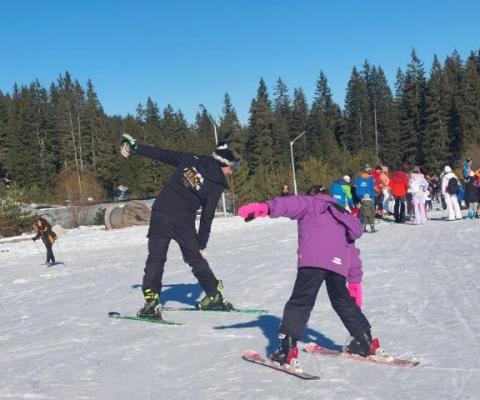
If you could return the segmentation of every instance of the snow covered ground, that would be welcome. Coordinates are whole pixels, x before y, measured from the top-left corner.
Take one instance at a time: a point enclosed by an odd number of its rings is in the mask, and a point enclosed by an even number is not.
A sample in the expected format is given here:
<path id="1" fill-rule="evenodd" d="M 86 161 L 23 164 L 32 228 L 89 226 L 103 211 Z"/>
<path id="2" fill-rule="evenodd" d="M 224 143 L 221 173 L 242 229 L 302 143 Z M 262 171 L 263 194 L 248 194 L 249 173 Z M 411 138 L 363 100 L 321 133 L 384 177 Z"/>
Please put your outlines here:
<path id="1" fill-rule="evenodd" d="M 207 255 L 214 271 L 224 282 L 228 298 L 238 307 L 269 308 L 270 314 L 258 316 L 245 314 L 165 312 L 163 316 L 185 324 L 179 327 L 107 318 L 112 309 L 133 315 L 143 302 L 140 288 L 146 251 L 146 226 L 110 231 L 95 227 L 67 231 L 55 247 L 57 260 L 66 263 L 52 268 L 44 267 L 45 249 L 39 242 L 0 242 L 0 399 L 96 399 L 109 400 L 138 399 L 317 399 L 480 399 L 480 289 L 478 260 L 480 252 L 480 220 L 447 222 L 438 218 L 424 226 L 379 224 L 377 234 L 365 234 L 359 241 L 364 263 L 364 310 L 386 350 L 399 357 L 418 358 L 421 365 L 408 369 L 300 354 L 305 371 L 321 376 L 320 381 L 305 381 L 241 360 L 242 351 L 250 348 L 270 353 L 277 344 L 276 335 L 284 304 L 291 292 L 296 272 L 296 224 L 288 220 L 256 220 L 247 224 L 239 218 L 216 218 Z M 177 244 L 172 244 L 164 278 L 165 286 L 161 301 L 170 305 L 194 305 L 202 292 L 182 259 Z M 305 334 L 305 341 L 314 340 L 327 347 L 345 344 L 347 333 L 330 306 L 323 288 Z"/>

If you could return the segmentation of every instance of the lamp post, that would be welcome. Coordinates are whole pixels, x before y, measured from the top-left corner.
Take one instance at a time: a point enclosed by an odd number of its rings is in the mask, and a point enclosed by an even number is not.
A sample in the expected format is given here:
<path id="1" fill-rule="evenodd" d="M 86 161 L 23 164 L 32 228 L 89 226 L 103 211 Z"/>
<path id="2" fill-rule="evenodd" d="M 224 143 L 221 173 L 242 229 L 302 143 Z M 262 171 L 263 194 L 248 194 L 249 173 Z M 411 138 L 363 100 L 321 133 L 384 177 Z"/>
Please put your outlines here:
<path id="1" fill-rule="evenodd" d="M 378 138 L 377 121 L 377 117 L 376 102 L 374 98 L 374 119 L 375 137 L 375 151 L 377 159 L 378 159 L 379 153 Z"/>
<path id="2" fill-rule="evenodd" d="M 294 188 L 294 192 L 296 196 L 297 194 L 297 188 L 295 170 L 294 159 L 293 150 L 293 146 L 296 141 L 308 131 L 305 130 L 300 134 L 292 141 L 290 143 L 291 160 L 292 166 L 293 178 Z"/>
<path id="3" fill-rule="evenodd" d="M 213 125 L 215 138 L 215 145 L 219 144 L 218 143 L 217 129 L 216 124 L 213 118 L 208 112 L 206 108 L 203 104 L 199 104 L 199 106 L 204 112 L 211 123 Z M 225 195 L 223 191 L 222 193 L 222 205 L 224 216 L 225 219 L 227 216 Z"/>

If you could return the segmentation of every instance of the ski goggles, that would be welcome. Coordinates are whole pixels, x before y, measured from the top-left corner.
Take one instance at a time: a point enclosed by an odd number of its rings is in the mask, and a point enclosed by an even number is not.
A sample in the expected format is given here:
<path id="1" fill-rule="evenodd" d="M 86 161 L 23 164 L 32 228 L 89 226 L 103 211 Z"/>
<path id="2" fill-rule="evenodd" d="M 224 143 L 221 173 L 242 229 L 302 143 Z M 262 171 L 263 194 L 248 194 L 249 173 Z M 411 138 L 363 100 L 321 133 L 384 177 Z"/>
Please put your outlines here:
<path id="1" fill-rule="evenodd" d="M 214 152 L 212 155 L 213 158 L 220 162 L 220 163 L 230 167 L 235 170 L 239 168 L 240 162 L 241 161 L 237 159 L 231 160 L 229 160 L 219 155 Z"/>

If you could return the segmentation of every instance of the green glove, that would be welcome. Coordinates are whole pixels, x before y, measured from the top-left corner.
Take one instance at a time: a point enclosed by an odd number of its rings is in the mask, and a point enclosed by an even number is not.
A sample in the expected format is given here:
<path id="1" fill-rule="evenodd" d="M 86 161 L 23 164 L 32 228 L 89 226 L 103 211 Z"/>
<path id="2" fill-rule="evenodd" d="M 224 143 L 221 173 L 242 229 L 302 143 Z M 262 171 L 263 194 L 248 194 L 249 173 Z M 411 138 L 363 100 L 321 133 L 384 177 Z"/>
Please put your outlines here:
<path id="1" fill-rule="evenodd" d="M 128 134 L 122 134 L 122 142 L 127 144 L 131 151 L 132 150 L 136 150 L 137 148 L 136 140 L 130 135 Z"/>

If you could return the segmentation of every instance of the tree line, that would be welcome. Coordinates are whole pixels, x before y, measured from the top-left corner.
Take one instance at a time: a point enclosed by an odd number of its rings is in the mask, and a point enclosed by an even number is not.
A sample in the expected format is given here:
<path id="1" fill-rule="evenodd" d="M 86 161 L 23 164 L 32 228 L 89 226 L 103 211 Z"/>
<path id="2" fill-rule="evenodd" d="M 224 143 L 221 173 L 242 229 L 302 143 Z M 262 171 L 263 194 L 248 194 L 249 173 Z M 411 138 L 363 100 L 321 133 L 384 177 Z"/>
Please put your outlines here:
<path id="1" fill-rule="evenodd" d="M 393 169 L 405 162 L 422 165 L 432 172 L 439 172 L 446 163 L 456 167 L 467 155 L 474 158 L 480 142 L 480 51 L 472 51 L 464 61 L 455 50 L 442 64 L 436 55 L 428 71 L 413 49 L 406 70 L 398 69 L 393 87 L 389 83 L 381 66 L 372 65 L 367 61 L 359 68 L 353 66 L 343 106 L 334 103 L 326 75 L 321 71 L 316 82 L 313 100 L 309 103 L 302 88 L 288 89 L 287 84 L 279 77 L 270 93 L 264 80 L 260 79 L 256 95 L 251 101 L 248 123 L 240 123 L 229 93 L 225 94 L 222 112 L 217 121 L 219 139 L 224 140 L 241 156 L 241 166 L 230 182 L 230 195 L 239 202 L 262 199 L 278 194 L 282 184 L 292 182 L 290 142 L 306 131 L 293 146 L 299 192 L 313 183 L 329 184 L 333 179 L 358 172 L 365 163 L 386 165 Z M 83 86 L 66 71 L 47 89 L 36 80 L 28 86 L 14 86 L 10 93 L 0 92 L 0 177 L 7 176 L 13 180 L 15 193 L 21 193 L 26 201 L 52 201 L 78 203 L 103 200 L 113 197 L 117 186 L 122 184 L 129 187 L 132 197 L 149 197 L 158 192 L 170 174 L 169 167 L 136 156 L 126 161 L 118 153 L 121 132 L 126 131 L 142 142 L 174 150 L 208 154 L 215 147 L 211 117 L 206 110 L 199 110 L 193 123 L 187 122 L 182 112 L 167 104 L 162 110 L 152 98 L 138 105 L 133 115 L 109 116 L 104 112 L 93 84 L 90 80 Z"/>

